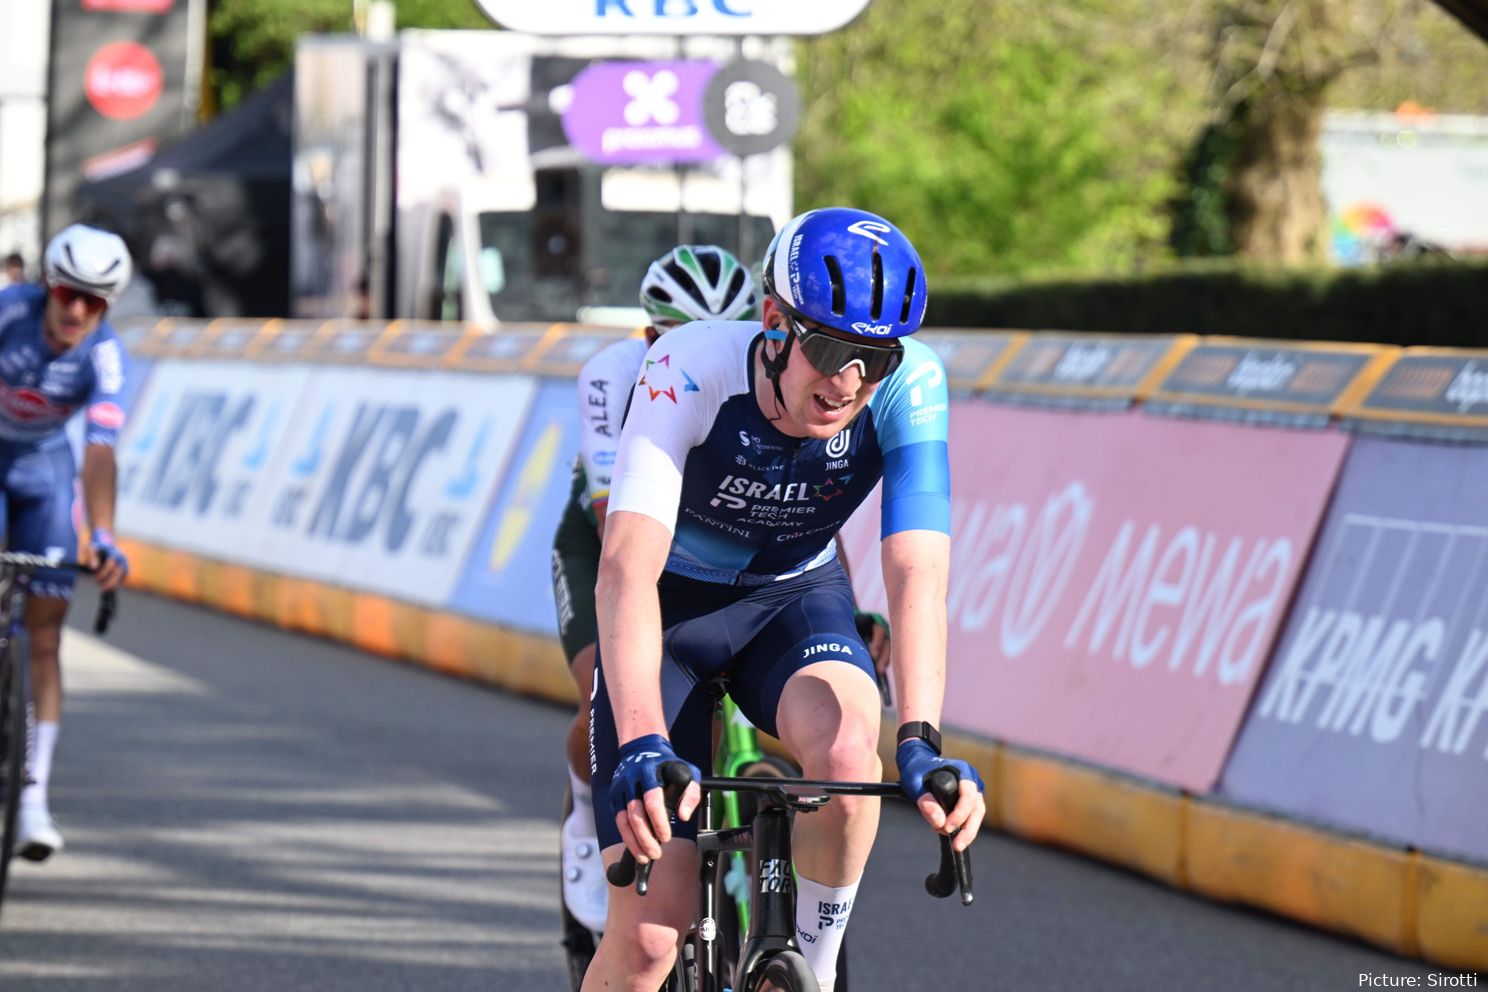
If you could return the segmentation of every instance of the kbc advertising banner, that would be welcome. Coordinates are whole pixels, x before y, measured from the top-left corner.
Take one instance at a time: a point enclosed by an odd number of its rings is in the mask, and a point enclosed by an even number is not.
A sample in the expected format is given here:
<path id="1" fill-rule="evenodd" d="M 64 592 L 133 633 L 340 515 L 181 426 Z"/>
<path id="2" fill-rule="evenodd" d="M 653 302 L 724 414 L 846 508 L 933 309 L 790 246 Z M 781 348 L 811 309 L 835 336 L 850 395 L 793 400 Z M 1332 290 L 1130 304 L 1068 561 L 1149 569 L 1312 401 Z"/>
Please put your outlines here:
<path id="1" fill-rule="evenodd" d="M 969 731 L 1059 752 L 1201 792 L 1214 785 L 1285 612 L 1348 442 L 1336 432 L 1279 431 L 1222 423 L 1165 420 L 1136 413 L 1066 414 L 970 401 L 953 403 L 950 440 L 953 500 L 946 722 Z M 882 608 L 876 508 L 864 507 L 847 528 L 848 550 L 861 598 Z"/>

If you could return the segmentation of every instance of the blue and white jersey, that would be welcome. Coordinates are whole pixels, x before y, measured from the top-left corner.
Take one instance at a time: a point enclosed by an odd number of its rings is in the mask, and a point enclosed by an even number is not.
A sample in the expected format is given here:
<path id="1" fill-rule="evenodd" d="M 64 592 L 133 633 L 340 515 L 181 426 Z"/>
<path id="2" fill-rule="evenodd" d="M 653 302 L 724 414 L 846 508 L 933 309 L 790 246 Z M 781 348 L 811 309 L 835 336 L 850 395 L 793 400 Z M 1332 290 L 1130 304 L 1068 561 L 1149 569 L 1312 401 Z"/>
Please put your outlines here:
<path id="1" fill-rule="evenodd" d="M 19 285 L 0 290 L 0 452 L 12 454 L 66 442 L 64 428 L 68 419 L 82 407 L 87 409 L 85 444 L 114 445 L 125 420 L 121 401 L 126 375 L 124 349 L 106 320 L 74 348 L 61 355 L 54 354 L 43 339 L 42 316 L 47 294 L 40 285 Z"/>
<path id="2" fill-rule="evenodd" d="M 916 528 L 949 533 L 948 399 L 943 365 L 928 347 L 909 338 L 902 366 L 881 384 L 857 418 L 829 439 L 794 438 L 778 431 L 756 401 L 754 354 L 762 338 L 760 324 L 752 322 L 696 322 L 671 331 L 648 350 L 621 436 L 608 510 L 640 512 L 657 520 L 674 533 L 667 570 L 706 581 L 747 583 L 794 575 L 835 558 L 834 535 L 879 482 L 883 480 L 882 536 Z"/>

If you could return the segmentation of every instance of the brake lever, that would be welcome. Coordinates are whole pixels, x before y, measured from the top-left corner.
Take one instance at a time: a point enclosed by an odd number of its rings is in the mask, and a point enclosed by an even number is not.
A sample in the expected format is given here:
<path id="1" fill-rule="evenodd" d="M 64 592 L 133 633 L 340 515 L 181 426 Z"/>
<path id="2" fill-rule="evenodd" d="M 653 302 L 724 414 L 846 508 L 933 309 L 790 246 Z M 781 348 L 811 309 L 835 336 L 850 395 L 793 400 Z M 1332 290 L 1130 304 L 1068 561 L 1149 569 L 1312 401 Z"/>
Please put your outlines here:
<path id="1" fill-rule="evenodd" d="M 940 835 L 940 863 L 938 871 L 927 876 L 925 883 L 927 893 L 936 898 L 946 898 L 960 889 L 962 906 L 970 906 L 974 901 L 972 872 L 969 848 L 959 852 L 954 850 L 953 841 L 960 829 L 949 835 Z M 959 775 L 951 768 L 943 767 L 930 774 L 926 781 L 931 792 L 947 813 L 954 809 L 959 796 Z"/>
<path id="2" fill-rule="evenodd" d="M 634 883 L 638 895 L 645 896 L 649 889 L 649 878 L 654 861 L 639 863 L 627 847 L 622 853 L 620 860 L 606 869 L 606 877 L 610 884 L 622 888 Z M 666 806 L 670 814 L 675 815 L 687 786 L 693 781 L 691 773 L 686 764 L 680 761 L 666 761 L 659 768 L 663 786 Z"/>

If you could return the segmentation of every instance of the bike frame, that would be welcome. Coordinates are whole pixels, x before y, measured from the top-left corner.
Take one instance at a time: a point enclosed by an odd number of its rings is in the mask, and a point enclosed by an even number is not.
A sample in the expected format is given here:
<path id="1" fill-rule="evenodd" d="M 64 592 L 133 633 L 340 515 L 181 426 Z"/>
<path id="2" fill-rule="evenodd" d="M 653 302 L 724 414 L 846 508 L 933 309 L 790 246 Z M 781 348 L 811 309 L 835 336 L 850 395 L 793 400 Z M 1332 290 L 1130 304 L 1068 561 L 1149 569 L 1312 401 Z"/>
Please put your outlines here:
<path id="1" fill-rule="evenodd" d="M 723 992 L 724 988 L 747 989 L 743 983 L 769 955 L 795 948 L 796 909 L 791 837 L 793 814 L 818 809 L 834 794 L 887 797 L 902 795 L 898 783 L 831 783 L 794 780 L 741 779 L 704 779 L 701 784 L 706 798 L 701 810 L 697 842 L 700 890 L 693 964 L 697 972 L 688 992 Z M 717 929 L 721 900 L 716 882 L 719 859 L 727 855 L 741 856 L 751 851 L 756 868 L 751 878 L 749 922 L 740 921 L 743 934 L 736 976 L 721 975 L 721 946 Z M 763 802 L 750 825 L 716 827 L 713 795 L 735 796 L 741 788 L 760 793 Z"/>

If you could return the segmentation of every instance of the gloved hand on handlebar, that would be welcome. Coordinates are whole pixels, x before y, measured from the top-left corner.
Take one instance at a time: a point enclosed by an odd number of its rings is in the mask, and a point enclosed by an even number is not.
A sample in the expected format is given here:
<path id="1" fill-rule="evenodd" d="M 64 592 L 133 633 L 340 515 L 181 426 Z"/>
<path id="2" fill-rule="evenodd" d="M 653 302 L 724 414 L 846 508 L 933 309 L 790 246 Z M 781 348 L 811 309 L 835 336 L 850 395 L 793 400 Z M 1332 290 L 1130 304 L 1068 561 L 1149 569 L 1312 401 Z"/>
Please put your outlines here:
<path id="1" fill-rule="evenodd" d="M 619 760 L 610 785 L 610 805 L 623 840 L 640 863 L 661 857 L 661 845 L 671 840 L 670 814 L 663 794 L 662 765 L 674 761 L 686 766 L 692 777 L 676 807 L 676 816 L 683 821 L 691 817 L 700 801 L 701 770 L 678 757 L 667 739 L 659 734 L 649 734 L 619 746 Z"/>
<path id="2" fill-rule="evenodd" d="M 966 761 L 944 758 L 924 738 L 912 737 L 902 741 L 895 750 L 902 791 L 916 803 L 925 819 L 939 832 L 954 836 L 955 850 L 964 850 L 974 838 L 985 815 L 984 783 L 975 768 Z M 955 807 L 948 814 L 930 791 L 926 779 L 940 768 L 949 768 L 959 777 L 959 793 Z"/>
<path id="3" fill-rule="evenodd" d="M 129 572 L 129 563 L 127 557 L 117 548 L 111 531 L 105 528 L 97 528 L 92 531 L 91 542 L 93 555 L 94 577 L 100 588 L 105 591 L 114 589 L 123 583 Z"/>

